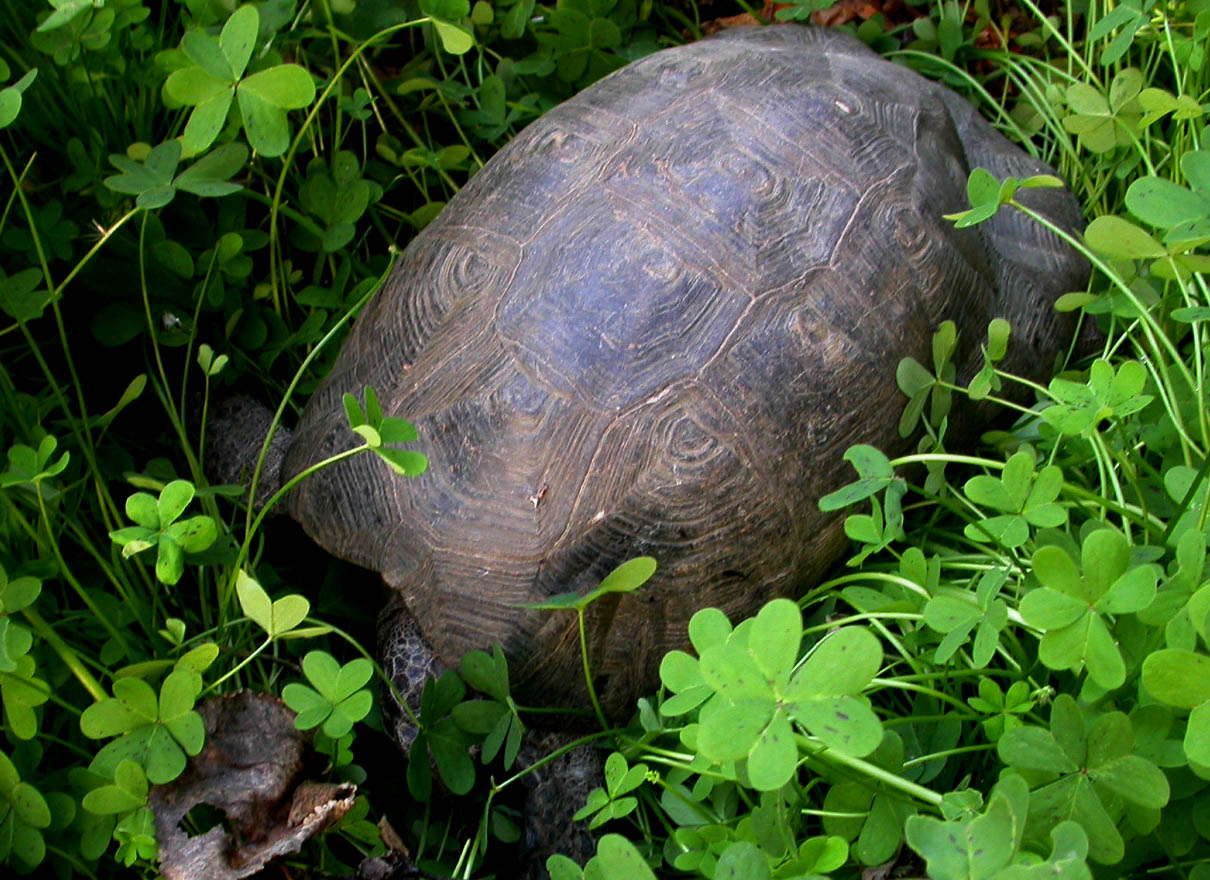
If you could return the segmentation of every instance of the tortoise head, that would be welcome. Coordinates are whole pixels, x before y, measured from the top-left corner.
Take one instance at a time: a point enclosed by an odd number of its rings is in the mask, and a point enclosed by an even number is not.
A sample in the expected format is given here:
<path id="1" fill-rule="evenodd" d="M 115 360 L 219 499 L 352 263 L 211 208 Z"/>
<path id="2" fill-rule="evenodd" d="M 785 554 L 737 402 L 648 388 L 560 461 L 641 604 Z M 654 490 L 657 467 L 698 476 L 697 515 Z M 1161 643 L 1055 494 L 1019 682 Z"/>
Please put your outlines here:
<path id="1" fill-rule="evenodd" d="M 258 401 L 244 395 L 234 395 L 221 400 L 209 422 L 203 464 L 205 472 L 212 483 L 249 485 L 252 481 L 265 439 L 273 424 L 274 413 Z M 279 425 L 273 432 L 256 488 L 255 506 L 261 509 L 280 487 L 282 463 L 292 440 L 291 431 Z"/>

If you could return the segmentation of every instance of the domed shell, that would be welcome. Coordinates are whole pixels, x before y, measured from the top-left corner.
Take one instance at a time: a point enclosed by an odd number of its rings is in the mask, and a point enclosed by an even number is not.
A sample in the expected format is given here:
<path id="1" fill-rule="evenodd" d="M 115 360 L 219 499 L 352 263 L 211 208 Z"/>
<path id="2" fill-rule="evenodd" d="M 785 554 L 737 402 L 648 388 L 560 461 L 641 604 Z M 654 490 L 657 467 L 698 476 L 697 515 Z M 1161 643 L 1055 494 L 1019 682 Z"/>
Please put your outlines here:
<path id="1" fill-rule="evenodd" d="M 421 478 L 397 478 L 374 456 L 362 456 L 309 478 L 289 499 L 292 514 L 329 551 L 380 572 L 405 601 L 432 646 L 446 661 L 498 641 L 512 662 L 514 686 L 528 700 L 584 702 L 575 615 L 519 610 L 558 592 L 589 590 L 620 561 L 654 555 L 660 571 L 638 594 L 596 602 L 588 618 L 591 661 L 605 706 L 622 712 L 654 681 L 662 653 L 685 644 L 687 619 L 700 607 L 716 605 L 736 619 L 774 596 L 795 595 L 822 576 L 845 544 L 838 517 L 819 513 L 817 499 L 850 477 L 841 455 L 853 443 L 871 443 L 893 454 L 909 448 L 895 428 L 903 402 L 894 381 L 897 362 L 910 354 L 927 363 L 931 335 L 941 320 L 954 319 L 970 343 L 959 351 L 960 369 L 972 370 L 988 320 L 1003 315 L 1015 328 L 1006 368 L 1041 379 L 1068 335 L 1050 305 L 1056 296 L 1083 283 L 1087 267 L 1048 234 L 1007 210 L 980 227 L 957 231 L 941 214 L 966 208 L 965 182 L 973 166 L 1017 177 L 1050 171 L 1001 137 L 959 97 L 832 31 L 783 26 L 738 30 L 644 58 L 602 80 L 533 123 L 485 166 L 410 245 L 384 288 L 359 318 L 337 364 L 307 408 L 286 461 L 285 477 L 351 444 L 340 395 L 374 386 L 388 413 L 414 422 L 431 467 Z M 1078 222 L 1076 203 L 1065 191 L 1032 191 L 1031 204 L 1065 226 Z"/>

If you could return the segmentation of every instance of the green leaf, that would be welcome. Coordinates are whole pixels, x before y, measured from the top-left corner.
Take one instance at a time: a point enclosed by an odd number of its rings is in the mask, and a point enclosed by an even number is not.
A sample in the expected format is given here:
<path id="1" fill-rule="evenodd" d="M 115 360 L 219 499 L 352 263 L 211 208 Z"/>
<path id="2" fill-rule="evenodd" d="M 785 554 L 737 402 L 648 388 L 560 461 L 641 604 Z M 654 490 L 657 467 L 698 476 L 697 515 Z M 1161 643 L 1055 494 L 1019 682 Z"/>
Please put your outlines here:
<path id="1" fill-rule="evenodd" d="M 238 94 L 242 97 L 246 94 L 253 95 L 266 105 L 284 110 L 297 109 L 309 106 L 315 99 L 315 86 L 311 75 L 306 69 L 294 64 L 281 64 L 263 71 L 258 72 L 241 81 L 238 88 Z"/>
<path id="2" fill-rule="evenodd" d="M 238 103 L 249 143 L 258 154 L 268 157 L 280 156 L 289 147 L 289 127 L 285 111 L 277 106 L 264 100 L 253 90 L 245 89 L 242 84 L 237 93 Z"/>
<path id="3" fill-rule="evenodd" d="M 175 521 L 188 505 L 196 493 L 193 484 L 185 480 L 175 480 L 165 485 L 161 491 L 158 502 L 158 514 L 161 528 L 168 526 Z"/>
<path id="4" fill-rule="evenodd" d="M 644 556 L 635 558 L 621 564 L 608 574 L 593 592 L 597 594 L 612 593 L 628 593 L 636 590 L 649 580 L 656 570 L 656 560 L 651 557 Z"/>
<path id="5" fill-rule="evenodd" d="M 749 637 L 749 650 L 758 668 L 768 680 L 786 680 L 796 661 L 802 634 L 802 620 L 801 613 L 796 603 L 788 599 L 776 599 L 764 605 L 753 621 Z"/>
<path id="6" fill-rule="evenodd" d="M 992 795 L 985 813 L 971 819 L 944 822 L 935 818 L 917 815 L 909 817 L 905 825 L 905 834 L 908 845 L 926 859 L 929 877 L 935 880 L 979 880 L 992 877 L 1011 863 L 1019 833 L 1024 824 L 1025 815 L 1015 815 L 1010 799 L 997 789 Z M 1027 795 L 1027 786 L 1019 777 L 1006 776 L 1000 786 L 1019 786 L 1020 794 Z"/>
<path id="7" fill-rule="evenodd" d="M 223 82 L 234 82 L 239 78 L 239 74 L 232 70 L 230 62 L 223 52 L 219 42 L 198 28 L 186 32 L 181 41 L 181 51 L 209 76 Z"/>
<path id="8" fill-rule="evenodd" d="M 1167 180 L 1155 177 L 1146 177 L 1134 181 L 1127 191 L 1125 198 L 1127 208 L 1138 218 L 1149 225 L 1164 229 L 1210 216 L 1210 194 L 1200 194 Z"/>
<path id="9" fill-rule="evenodd" d="M 256 7 L 250 4 L 245 4 L 234 11 L 227 20 L 221 32 L 218 42 L 234 79 L 240 78 L 245 70 L 253 50 L 260 25 L 259 13 Z"/>
<path id="10" fill-rule="evenodd" d="M 234 90 L 229 87 L 224 87 L 211 97 L 198 102 L 190 116 L 181 139 L 193 154 L 201 153 L 208 149 L 225 125 L 234 95 Z"/>
<path id="11" fill-rule="evenodd" d="M 246 616 L 268 633 L 272 634 L 274 621 L 272 603 L 269 596 L 259 584 L 241 569 L 237 576 L 236 589 L 241 608 Z"/>
<path id="12" fill-rule="evenodd" d="M 848 448 L 844 455 L 845 460 L 850 462 L 858 473 L 859 480 L 821 498 L 819 502 L 820 510 L 827 512 L 837 510 L 855 503 L 880 491 L 889 485 L 894 476 L 894 472 L 889 460 L 879 449 L 868 445 L 859 444 Z"/>
<path id="13" fill-rule="evenodd" d="M 114 682 L 113 689 L 114 697 L 93 704 L 85 709 L 80 720 L 80 727 L 85 736 L 96 739 L 113 736 L 133 730 L 142 725 L 155 722 L 158 717 L 158 706 L 155 692 L 145 681 L 135 678 L 123 678 Z"/>
<path id="14" fill-rule="evenodd" d="M 732 640 L 724 644 L 715 646 L 702 653 L 699 664 L 702 676 L 706 683 L 727 700 L 732 702 L 756 700 L 774 700 L 775 696 L 770 683 L 746 648 Z"/>
<path id="15" fill-rule="evenodd" d="M 224 78 L 215 77 L 200 66 L 177 69 L 169 76 L 164 85 L 164 92 L 169 99 L 183 106 L 200 106 L 226 94 L 229 99 L 233 92 L 232 83 Z"/>
<path id="16" fill-rule="evenodd" d="M 997 745 L 997 751 L 1001 759 L 1008 765 L 1025 769 L 1061 773 L 1075 773 L 1079 768 L 1059 745 L 1052 732 L 1041 728 L 1030 726 L 1023 726 L 1007 730 L 1000 739 Z"/>
<path id="17" fill-rule="evenodd" d="M 229 182 L 230 178 L 246 166 L 249 154 L 248 148 L 241 143 L 228 143 L 212 150 L 175 178 L 172 184 L 178 189 L 203 197 L 219 197 L 242 190 L 242 185 Z M 222 365 L 213 368 L 206 367 L 207 374 L 214 376 Z M 225 364 L 226 355 L 220 357 Z"/>
<path id="18" fill-rule="evenodd" d="M 1090 248 L 1114 259 L 1152 259 L 1167 256 L 1167 251 L 1161 244 L 1141 228 L 1119 217 L 1111 215 L 1104 215 L 1094 219 L 1085 232 L 1084 238 Z"/>
<path id="19" fill-rule="evenodd" d="M 1149 654 L 1142 663 L 1142 684 L 1144 689 L 1160 702 L 1182 709 L 1192 709 L 1210 700 L 1210 656 L 1185 650 L 1161 649 Z"/>
<path id="20" fill-rule="evenodd" d="M 139 492 L 127 497 L 125 504 L 125 512 L 129 518 L 143 527 L 150 530 L 158 530 L 160 526 L 159 510 L 156 499 L 148 493 Z"/>
<path id="21" fill-rule="evenodd" d="M 440 38 L 445 51 L 453 55 L 463 55 L 472 48 L 474 44 L 472 35 L 456 25 L 436 19 L 430 19 Z"/>
<path id="22" fill-rule="evenodd" d="M 786 784 L 794 775 L 798 758 L 798 751 L 791 725 L 783 712 L 778 710 L 767 725 L 759 734 L 748 756 L 748 776 L 753 788 L 759 791 L 776 791 Z"/>
<path id="23" fill-rule="evenodd" d="M 790 684 L 789 692 L 796 700 L 822 696 L 854 695 L 861 692 L 878 672 L 882 662 L 882 648 L 878 639 L 868 629 L 860 627 L 842 627 L 829 634 L 816 646 Z"/>
<path id="24" fill-rule="evenodd" d="M 1187 728 L 1183 743 L 1186 754 L 1191 761 L 1204 767 L 1210 766 L 1210 700 L 1195 706 L 1191 711 L 1187 721 Z"/>

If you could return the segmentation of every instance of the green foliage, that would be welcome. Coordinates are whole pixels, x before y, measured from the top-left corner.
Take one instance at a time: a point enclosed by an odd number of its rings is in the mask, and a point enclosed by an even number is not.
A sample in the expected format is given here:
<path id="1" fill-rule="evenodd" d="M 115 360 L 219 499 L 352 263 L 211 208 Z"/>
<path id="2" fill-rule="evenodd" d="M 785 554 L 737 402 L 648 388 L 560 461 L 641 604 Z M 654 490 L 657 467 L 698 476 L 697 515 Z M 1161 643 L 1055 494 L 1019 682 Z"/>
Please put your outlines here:
<path id="1" fill-rule="evenodd" d="M 119 778 L 118 769 L 125 763 L 134 763 L 151 783 L 162 784 L 177 778 L 185 769 L 187 756 L 198 755 L 204 742 L 204 727 L 201 717 L 194 709 L 197 693 L 195 677 L 184 671 L 174 671 L 167 675 L 161 685 L 158 697 L 152 686 L 138 677 L 118 678 L 113 685 L 113 697 L 99 701 L 86 708 L 80 718 L 80 730 L 91 739 L 116 738 L 97 753 L 89 767 L 94 772 L 114 774 L 115 785 L 123 791 L 134 792 L 129 776 Z M 145 797 L 147 787 L 143 785 L 141 798 Z M 117 809 L 108 809 L 103 812 L 122 812 Z"/>
<path id="2" fill-rule="evenodd" d="M 0 802 L 3 808 L 0 817 L 0 860 L 9 861 L 24 873 L 41 863 L 45 855 L 45 841 L 42 833 L 51 823 L 51 813 L 45 797 L 34 786 L 22 780 L 15 766 L 5 753 L 0 752 Z"/>
<path id="3" fill-rule="evenodd" d="M 1107 616 L 1136 612 L 1148 606 L 1156 595 L 1157 571 L 1150 565 L 1130 565 L 1128 541 L 1120 534 L 1108 529 L 1098 529 L 1088 534 L 1083 543 L 1080 568 L 1064 550 L 1054 546 L 1043 546 L 1033 554 L 1032 567 L 1043 587 L 1030 592 L 1020 602 L 1020 612 L 1024 620 L 1044 633 L 1039 646 L 1039 659 L 1051 669 L 1078 669 L 1085 665 L 1091 680 L 1108 691 L 1124 684 L 1126 671 L 1123 659 L 1107 622 Z"/>
<path id="4" fill-rule="evenodd" d="M 282 700 L 296 713 L 295 726 L 302 731 L 322 725 L 324 734 L 335 739 L 345 735 L 368 714 L 372 705 L 372 694 L 363 688 L 373 674 L 372 664 L 364 658 L 358 658 L 342 665 L 326 652 L 316 650 L 307 653 L 302 660 L 303 672 L 311 686 L 294 683 L 286 685 L 282 691 Z"/>
<path id="5" fill-rule="evenodd" d="M 398 781 L 357 762 L 378 726 L 363 649 L 373 629 L 340 572 L 325 576 L 264 518 L 207 487 L 199 462 L 214 433 L 212 399 L 235 385 L 283 402 L 281 422 L 326 373 L 351 317 L 389 270 L 388 253 L 429 222 L 494 151 L 547 108 L 631 59 L 700 31 L 697 7 L 632 0 L 424 0 L 420 3 L 175 0 L 1 0 L 6 54 L 0 62 L 0 125 L 10 194 L 0 224 L 0 438 L 7 455 L 0 474 L 0 863 L 7 869 L 102 877 L 155 873 L 158 849 L 148 787 L 174 778 L 203 745 L 199 702 L 237 687 L 281 694 L 314 736 L 326 779 L 362 785 L 355 809 L 298 857 L 308 869 L 336 875 L 383 848 L 375 822 L 389 808 L 416 861 L 431 875 L 483 876 L 513 871 L 514 800 L 530 709 L 514 703 L 503 651 L 475 652 L 425 690 L 406 778 L 415 801 L 399 805 Z M 1014 328 L 994 317 L 984 339 L 959 340 L 955 323 L 940 324 L 924 363 L 906 358 L 893 378 L 906 397 L 899 430 L 923 435 L 908 456 L 856 445 L 846 453 L 856 479 L 823 499 L 855 544 L 848 566 L 796 605 L 779 599 L 746 623 L 702 610 L 689 628 L 695 653 L 672 653 L 659 669 L 664 691 L 604 735 L 607 775 L 581 814 L 606 832 L 587 867 L 555 856 L 552 877 L 811 877 L 926 864 L 929 876 L 1001 878 L 1125 876 L 1172 870 L 1203 880 L 1210 853 L 1210 573 L 1207 569 L 1210 422 L 1205 370 L 1210 189 L 1206 106 L 1210 12 L 1204 2 L 1161 5 L 1148 0 L 1041 10 L 939 0 L 902 26 L 877 16 L 853 28 L 866 42 L 982 101 L 1012 94 L 1015 105 L 985 107 L 998 126 L 1052 161 L 1081 198 L 1089 222 L 1083 230 L 1055 229 L 1091 258 L 1094 280 L 1059 303 L 1095 327 L 1059 374 L 1035 385 L 1004 369 Z M 367 391 L 345 403 L 353 438 L 324 465 L 371 452 L 399 475 L 424 471 L 423 439 Z M 1055 185 L 1050 175 L 1001 180 L 974 168 L 959 227 L 1030 213 L 1030 189 Z M 1013 412 L 1016 423 L 988 424 L 990 449 L 963 457 L 946 449 L 949 420 L 972 400 Z M 589 593 L 554 596 L 542 607 L 561 615 L 641 588 L 656 560 L 627 562 Z M 827 3 L 783 4 L 775 17 L 800 20 Z M 954 360 L 976 350 L 975 375 L 959 377 Z"/>
<path id="6" fill-rule="evenodd" d="M 1074 819 L 1088 835 L 1088 858 L 1103 864 L 1117 864 L 1125 855 L 1124 843 L 1116 824 L 1124 802 L 1146 810 L 1159 810 L 1169 802 L 1170 788 L 1166 775 L 1150 760 L 1134 753 L 1134 735 L 1129 717 L 1120 711 L 1100 714 L 1089 724 L 1071 696 L 1061 693 L 1051 708 L 1049 729 L 1023 725 L 1005 733 L 998 743 L 998 753 L 1006 765 L 1024 771 L 1034 771 L 1040 778 L 1030 791 L 1026 835 L 1036 840 L 1065 819 Z M 1132 821 L 1137 829 L 1146 819 Z"/>
<path id="7" fill-rule="evenodd" d="M 427 458 L 421 453 L 399 449 L 383 444 L 399 444 L 415 442 L 418 438 L 417 430 L 408 422 L 398 417 L 385 417 L 373 388 L 367 387 L 365 391 L 365 409 L 352 394 L 344 394 L 343 401 L 349 427 L 364 440 L 366 447 L 387 464 L 396 473 L 406 476 L 420 475 L 427 467 Z"/>
<path id="8" fill-rule="evenodd" d="M 258 41 L 260 17 L 257 7 L 247 3 L 240 7 L 227 19 L 217 39 L 200 29 L 186 31 L 179 50 L 188 62 L 173 71 L 164 83 L 164 98 L 177 106 L 193 107 L 183 133 L 182 144 L 192 153 L 201 153 L 210 147 L 223 129 L 234 103 L 238 110 L 242 126 L 252 149 L 265 156 L 280 156 L 289 146 L 289 128 L 286 111 L 308 107 L 315 99 L 315 87 L 311 76 L 303 67 L 292 64 L 273 65 L 245 75 Z"/>
<path id="9" fill-rule="evenodd" d="M 127 516 L 138 525 L 110 532 L 110 539 L 122 547 L 123 557 L 129 557 L 153 547 L 157 547 L 156 576 L 161 583 L 172 586 L 179 581 L 184 569 L 184 554 L 204 551 L 212 545 L 217 537 L 217 527 L 213 518 L 206 515 L 198 515 L 183 520 L 178 519 L 195 496 L 196 490 L 191 482 L 184 480 L 175 480 L 162 487 L 158 499 L 146 492 L 135 493 L 127 498 L 125 508 Z"/>

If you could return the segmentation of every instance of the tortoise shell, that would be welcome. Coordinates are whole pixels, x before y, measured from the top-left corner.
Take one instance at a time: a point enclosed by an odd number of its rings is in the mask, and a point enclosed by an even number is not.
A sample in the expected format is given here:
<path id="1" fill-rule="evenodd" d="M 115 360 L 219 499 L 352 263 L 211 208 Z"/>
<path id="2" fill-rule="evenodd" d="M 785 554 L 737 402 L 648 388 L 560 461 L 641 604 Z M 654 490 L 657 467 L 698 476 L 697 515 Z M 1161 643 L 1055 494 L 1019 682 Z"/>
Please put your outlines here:
<path id="1" fill-rule="evenodd" d="M 534 122 L 483 168 L 408 247 L 385 286 L 359 318 L 335 366 L 306 408 L 285 462 L 284 477 L 351 445 L 340 396 L 372 385 L 388 413 L 414 422 L 431 466 L 421 478 L 397 478 L 374 456 L 360 456 L 308 478 L 288 499 L 290 511 L 327 550 L 380 573 L 401 596 L 435 652 L 449 663 L 468 650 L 502 644 L 521 698 L 568 704 L 585 702 L 575 614 L 521 610 L 556 593 L 591 590 L 618 563 L 640 554 L 656 557 L 660 570 L 639 593 L 597 601 L 588 614 L 589 651 L 602 703 L 616 713 L 654 683 L 662 654 L 685 644 L 687 621 L 698 608 L 716 605 L 736 620 L 775 596 L 795 596 L 826 573 L 846 544 L 839 518 L 818 511 L 818 498 L 850 478 L 842 454 L 853 443 L 871 443 L 895 455 L 911 447 L 896 431 L 903 400 L 893 379 L 901 357 L 928 359 L 931 334 L 948 317 L 976 343 L 992 317 L 1007 317 L 1015 330 L 1006 369 L 1041 379 L 1070 335 L 1051 307 L 1056 295 L 1083 284 L 1087 266 L 1058 240 L 1011 210 L 976 228 L 957 230 L 941 214 L 964 209 L 967 173 L 978 165 L 1003 178 L 1050 171 L 999 135 L 957 95 L 877 56 L 849 36 L 797 26 L 743 29 L 651 55 L 612 74 Z M 1077 204 L 1065 190 L 1028 191 L 1033 206 L 1066 227 L 1079 222 Z M 974 342 L 958 352 L 959 374 L 979 365 Z"/>

